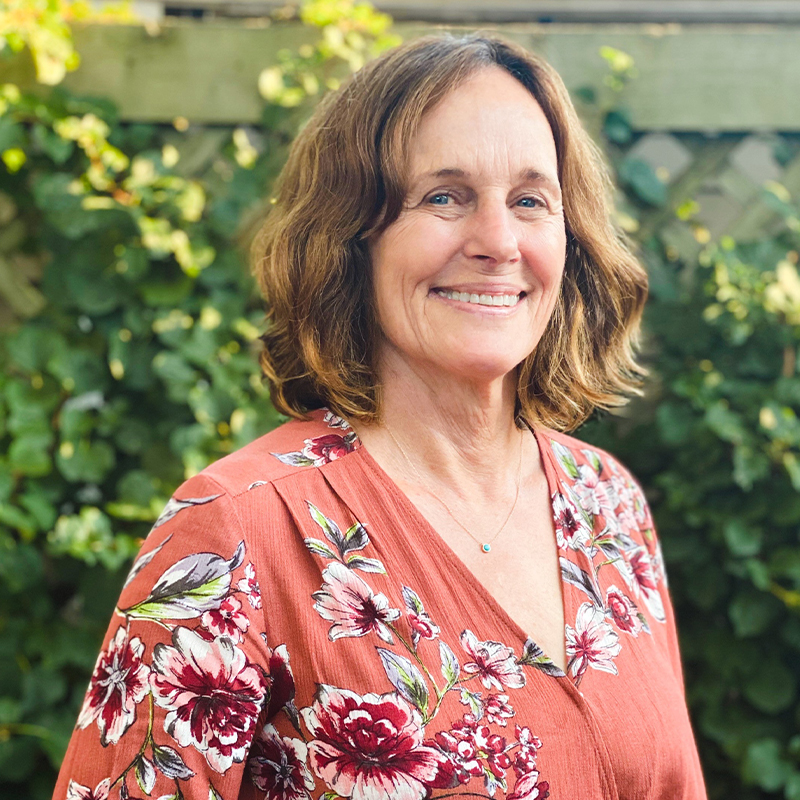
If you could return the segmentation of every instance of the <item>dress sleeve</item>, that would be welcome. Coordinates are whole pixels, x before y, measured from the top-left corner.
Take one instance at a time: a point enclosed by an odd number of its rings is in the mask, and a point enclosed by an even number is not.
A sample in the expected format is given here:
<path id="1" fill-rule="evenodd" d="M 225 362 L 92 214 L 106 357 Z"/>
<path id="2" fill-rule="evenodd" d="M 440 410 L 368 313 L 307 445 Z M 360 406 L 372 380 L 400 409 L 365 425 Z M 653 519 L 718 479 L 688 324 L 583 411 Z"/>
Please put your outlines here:
<path id="1" fill-rule="evenodd" d="M 146 797 L 163 800 L 234 800 L 238 797 L 247 757 L 268 693 L 268 653 L 259 585 L 234 502 L 217 482 L 201 473 L 183 484 L 167 504 L 147 538 L 127 578 L 98 657 L 56 785 L 54 800 L 123 800 Z"/>
<path id="2" fill-rule="evenodd" d="M 661 618 L 665 622 L 667 643 L 671 666 L 682 687 L 684 687 L 684 680 L 677 628 L 660 541 L 649 504 L 641 487 L 635 479 L 628 477 L 634 487 L 634 512 L 647 555 L 642 560 L 638 577 L 641 583 L 644 597 L 646 602 L 649 595 L 652 599 L 650 605 L 656 609 L 656 618 Z"/>

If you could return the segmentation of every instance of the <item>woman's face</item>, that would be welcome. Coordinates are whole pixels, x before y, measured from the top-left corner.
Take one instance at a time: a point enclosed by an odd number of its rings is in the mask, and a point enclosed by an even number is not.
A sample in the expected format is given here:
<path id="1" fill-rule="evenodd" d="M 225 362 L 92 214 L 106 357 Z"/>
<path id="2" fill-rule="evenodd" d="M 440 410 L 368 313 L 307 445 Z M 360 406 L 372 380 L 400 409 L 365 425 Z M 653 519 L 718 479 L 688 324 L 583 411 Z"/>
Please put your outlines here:
<path id="1" fill-rule="evenodd" d="M 481 69 L 424 116 L 409 151 L 410 180 L 404 208 L 398 219 L 370 243 L 376 306 L 382 334 L 380 361 L 382 367 L 399 359 L 413 369 L 423 368 L 473 381 L 490 381 L 508 374 L 535 349 L 557 299 L 566 253 L 566 237 L 554 139 L 543 110 L 523 85 L 498 66 Z"/>

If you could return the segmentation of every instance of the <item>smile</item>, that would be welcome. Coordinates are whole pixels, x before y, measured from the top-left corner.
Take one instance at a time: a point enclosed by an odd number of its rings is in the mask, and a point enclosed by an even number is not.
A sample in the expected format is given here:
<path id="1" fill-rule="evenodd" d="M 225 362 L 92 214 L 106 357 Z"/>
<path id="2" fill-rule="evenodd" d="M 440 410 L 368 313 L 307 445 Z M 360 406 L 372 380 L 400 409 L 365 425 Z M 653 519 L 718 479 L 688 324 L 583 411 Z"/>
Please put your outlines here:
<path id="1" fill-rule="evenodd" d="M 437 294 L 448 299 L 477 305 L 488 306 L 504 306 L 509 307 L 517 305 L 523 294 L 501 294 L 495 295 L 471 293 L 440 289 L 432 290 Z"/>

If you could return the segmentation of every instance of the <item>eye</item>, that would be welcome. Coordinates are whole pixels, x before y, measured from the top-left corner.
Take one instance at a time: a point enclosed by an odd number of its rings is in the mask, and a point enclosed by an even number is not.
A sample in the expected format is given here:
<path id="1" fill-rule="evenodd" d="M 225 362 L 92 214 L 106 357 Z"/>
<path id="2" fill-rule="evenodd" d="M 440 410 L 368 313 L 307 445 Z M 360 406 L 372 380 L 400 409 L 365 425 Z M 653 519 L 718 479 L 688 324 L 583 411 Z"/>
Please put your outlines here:
<path id="1" fill-rule="evenodd" d="M 541 198 L 528 196 L 530 197 L 522 197 L 518 202 L 520 204 L 524 204 L 523 207 L 526 208 L 535 208 L 539 205 L 543 205 Z"/>
<path id="2" fill-rule="evenodd" d="M 428 202 L 434 205 L 446 205 L 448 198 L 451 198 L 451 194 L 447 193 L 440 192 L 432 195 L 428 198 Z M 444 199 L 444 202 L 438 202 L 442 199 Z"/>

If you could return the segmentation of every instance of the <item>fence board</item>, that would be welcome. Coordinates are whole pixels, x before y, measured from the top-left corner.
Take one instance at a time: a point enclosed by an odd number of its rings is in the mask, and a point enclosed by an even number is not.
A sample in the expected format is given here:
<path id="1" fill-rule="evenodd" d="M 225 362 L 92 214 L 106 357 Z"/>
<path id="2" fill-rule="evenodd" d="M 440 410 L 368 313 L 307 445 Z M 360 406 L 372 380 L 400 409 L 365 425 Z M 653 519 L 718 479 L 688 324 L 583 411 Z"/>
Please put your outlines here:
<path id="1" fill-rule="evenodd" d="M 800 130 L 800 28 L 771 26 L 522 25 L 511 24 L 493 27 L 547 57 L 561 73 L 569 89 L 598 84 L 606 69 L 598 51 L 603 44 L 619 48 L 633 55 L 640 75 L 625 92 L 635 127 L 642 130 L 731 131 Z M 274 62 L 277 50 L 313 40 L 318 33 L 295 23 L 257 25 L 231 21 L 193 22 L 178 19 L 159 26 L 156 36 L 139 26 L 92 26 L 76 28 L 76 43 L 85 65 L 66 79 L 66 85 L 75 92 L 108 96 L 119 104 L 124 119 L 147 121 L 168 121 L 179 115 L 199 123 L 235 124 L 257 121 L 263 104 L 255 86 L 260 70 Z M 32 70 L 28 61 L 21 57 L 0 64 L 0 80 L 32 85 Z M 434 26 L 400 22 L 395 29 L 406 38 L 437 30 Z"/>

